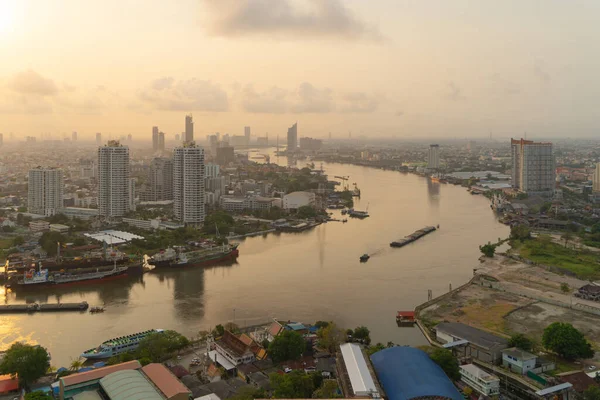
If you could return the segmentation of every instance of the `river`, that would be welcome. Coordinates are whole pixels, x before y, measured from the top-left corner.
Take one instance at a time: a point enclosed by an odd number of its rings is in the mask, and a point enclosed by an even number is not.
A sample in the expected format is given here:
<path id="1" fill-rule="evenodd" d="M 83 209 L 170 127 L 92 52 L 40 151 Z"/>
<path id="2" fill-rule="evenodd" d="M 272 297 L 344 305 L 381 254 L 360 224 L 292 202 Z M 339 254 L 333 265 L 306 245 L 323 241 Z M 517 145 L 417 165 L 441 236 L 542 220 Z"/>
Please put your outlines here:
<path id="1" fill-rule="evenodd" d="M 87 313 L 39 313 L 28 315 L 0 315 L 0 349 L 19 339 L 46 346 L 52 354 L 52 365 L 65 367 L 84 350 L 96 346 L 106 339 L 151 328 L 173 329 L 189 336 L 231 320 L 242 326 L 265 322 L 272 318 L 310 322 L 317 320 L 334 320 L 340 327 L 351 328 L 364 324 L 370 329 L 373 341 L 413 345 L 425 344 L 425 339 L 417 328 L 398 328 L 395 319 L 396 310 L 410 310 L 427 299 L 429 289 L 438 296 L 467 281 L 478 263 L 480 244 L 507 236 L 509 228 L 497 222 L 486 198 L 469 194 L 463 187 L 433 183 L 419 176 L 358 166 L 324 163 L 324 168 L 329 177 L 346 175 L 362 190 L 362 197 L 355 202 L 355 209 L 368 209 L 371 216 L 365 220 L 349 219 L 348 223 L 330 222 L 303 233 L 271 234 L 243 239 L 239 247 L 240 255 L 236 263 L 224 266 L 148 273 L 141 277 L 101 284 L 24 294 L 6 291 L 0 286 L 0 299 L 7 304 L 30 302 L 77 302 L 85 300 L 92 305 L 106 305 L 106 312 L 94 315 Z M 401 249 L 390 248 L 389 243 L 427 225 L 439 224 L 441 229 Z M 368 263 L 359 263 L 359 256 L 364 253 L 372 254 Z"/>

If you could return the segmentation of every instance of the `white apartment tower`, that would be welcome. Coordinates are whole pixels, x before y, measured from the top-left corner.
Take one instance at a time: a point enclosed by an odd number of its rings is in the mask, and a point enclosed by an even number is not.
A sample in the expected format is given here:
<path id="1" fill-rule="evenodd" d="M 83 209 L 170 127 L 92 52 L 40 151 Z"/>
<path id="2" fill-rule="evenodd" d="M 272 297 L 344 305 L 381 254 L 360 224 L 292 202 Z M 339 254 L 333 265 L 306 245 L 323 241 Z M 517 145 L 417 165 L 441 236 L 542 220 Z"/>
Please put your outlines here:
<path id="1" fill-rule="evenodd" d="M 519 140 L 511 139 L 512 173 L 512 185 L 521 192 L 545 195 L 553 195 L 555 186 L 555 169 L 552 143 L 544 142 L 544 143 L 521 139 Z"/>
<path id="2" fill-rule="evenodd" d="M 600 192 L 600 164 L 599 162 L 596 166 L 593 176 L 593 191 L 596 192 Z"/>
<path id="3" fill-rule="evenodd" d="M 435 170 L 439 169 L 440 165 L 439 156 L 439 145 L 437 144 L 432 144 L 429 146 L 428 159 L 428 163 L 427 167 L 430 169 L 435 169 Z"/>
<path id="4" fill-rule="evenodd" d="M 122 146 L 119 141 L 111 140 L 104 146 L 98 148 L 98 201 L 99 215 L 109 218 L 120 217 L 124 215 L 130 211 L 132 203 L 131 194 L 132 185 L 130 181 L 130 177 L 129 150 L 127 146 Z"/>
<path id="5" fill-rule="evenodd" d="M 28 213 L 50 216 L 60 213 L 63 207 L 63 172 L 61 169 L 37 167 L 29 171 L 28 190 Z"/>
<path id="6" fill-rule="evenodd" d="M 205 177 L 204 150 L 193 142 L 185 142 L 182 147 L 178 147 L 174 149 L 173 160 L 173 199 L 174 215 L 176 219 L 188 225 L 199 227 L 203 224 L 205 217 Z"/>

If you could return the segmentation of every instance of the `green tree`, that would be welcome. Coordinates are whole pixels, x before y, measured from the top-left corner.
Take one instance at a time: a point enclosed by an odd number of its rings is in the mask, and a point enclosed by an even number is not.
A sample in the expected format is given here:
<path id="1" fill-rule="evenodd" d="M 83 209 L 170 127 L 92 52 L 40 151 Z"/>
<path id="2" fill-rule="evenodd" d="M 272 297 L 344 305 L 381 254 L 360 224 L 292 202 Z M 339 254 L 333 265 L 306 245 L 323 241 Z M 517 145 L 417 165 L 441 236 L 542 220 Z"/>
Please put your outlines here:
<path id="1" fill-rule="evenodd" d="M 312 376 L 301 371 L 296 370 L 283 375 L 275 373 L 270 374 L 269 377 L 273 393 L 273 398 L 310 398 L 315 390 L 314 383 Z"/>
<path id="2" fill-rule="evenodd" d="M 22 245 L 25 241 L 23 237 L 21 236 L 17 236 L 13 238 L 12 242 L 13 246 L 17 246 Z"/>
<path id="3" fill-rule="evenodd" d="M 329 324 L 329 322 L 325 321 L 318 321 L 313 325 L 318 329 L 320 329 L 328 326 Z"/>
<path id="4" fill-rule="evenodd" d="M 31 384 L 44 375 L 50 366 L 50 357 L 46 349 L 40 346 L 34 346 L 16 342 L 6 351 L 5 356 L 0 363 L 0 374 L 9 374 L 12 376 L 17 376 L 21 386 L 27 390 L 29 390 Z"/>
<path id="5" fill-rule="evenodd" d="M 353 338 L 355 339 L 362 340 L 365 344 L 369 345 L 371 341 L 370 336 L 370 332 L 368 328 L 364 326 L 358 326 L 353 332 Z"/>
<path id="6" fill-rule="evenodd" d="M 483 255 L 490 258 L 494 257 L 496 246 L 488 242 L 487 244 L 480 246 L 479 247 L 479 248 Z"/>
<path id="7" fill-rule="evenodd" d="M 460 373 L 458 360 L 454 356 L 450 350 L 442 348 L 434 348 L 429 355 L 431 359 L 439 365 L 444 371 L 449 378 L 455 381 L 460 379 L 461 376 Z"/>
<path id="8" fill-rule="evenodd" d="M 187 347 L 190 343 L 186 337 L 175 331 L 167 330 L 162 332 L 152 333 L 141 340 L 137 352 L 138 358 L 146 357 L 155 362 L 160 362 L 167 358 L 175 352 Z"/>
<path id="9" fill-rule="evenodd" d="M 369 356 L 377 352 L 385 349 L 386 347 L 380 342 L 379 342 L 374 345 L 367 347 L 366 351 Z"/>
<path id="10" fill-rule="evenodd" d="M 565 241 L 565 247 L 567 247 L 568 242 L 571 241 L 574 237 L 573 233 L 569 231 L 566 231 L 561 235 L 561 239 Z"/>
<path id="11" fill-rule="evenodd" d="M 531 234 L 530 229 L 526 225 L 520 224 L 521 225 L 516 225 L 512 227 L 511 226 L 510 239 L 512 240 L 516 240 L 523 241 L 527 240 L 531 238 Z"/>
<path id="12" fill-rule="evenodd" d="M 25 394 L 24 399 L 27 400 L 55 400 L 53 399 L 55 398 L 50 395 L 40 391 L 34 391 L 36 392 L 32 392 Z"/>
<path id="13" fill-rule="evenodd" d="M 305 341 L 299 333 L 290 330 L 286 330 L 274 338 L 274 339 L 270 344 L 268 349 L 271 359 L 276 363 L 288 360 L 294 360 L 299 358 L 305 352 Z"/>
<path id="14" fill-rule="evenodd" d="M 213 334 L 215 337 L 219 337 L 223 336 L 225 330 L 223 326 L 224 325 L 218 324 L 215 328 L 213 332 Z"/>
<path id="15" fill-rule="evenodd" d="M 206 233 L 215 234 L 216 232 L 216 227 L 217 227 L 221 235 L 226 234 L 235 223 L 235 222 L 232 216 L 226 212 L 221 210 L 216 211 L 206 216 L 204 223 L 204 229 L 203 229 Z"/>
<path id="16" fill-rule="evenodd" d="M 298 218 L 305 219 L 312 218 L 316 217 L 317 213 L 313 206 L 307 205 L 306 205 L 298 208 L 296 214 Z"/>
<path id="17" fill-rule="evenodd" d="M 591 385 L 584 391 L 581 397 L 582 400 L 600 400 L 600 389 L 599 387 L 595 385 Z"/>
<path id="18" fill-rule="evenodd" d="M 569 286 L 566 282 L 562 282 L 560 286 L 562 292 L 566 294 L 570 292 L 570 290 L 571 290 Z"/>
<path id="19" fill-rule="evenodd" d="M 251 400 L 263 398 L 268 398 L 267 393 L 261 388 L 256 388 L 252 386 L 248 386 L 241 389 L 233 396 L 228 398 L 228 400 Z"/>
<path id="20" fill-rule="evenodd" d="M 338 393 L 338 386 L 337 381 L 332 379 L 328 379 L 323 381 L 322 386 L 314 391 L 312 398 L 329 399 L 342 397 Z"/>
<path id="21" fill-rule="evenodd" d="M 512 335 L 508 342 L 508 346 L 511 347 L 515 347 L 525 351 L 531 351 L 533 347 L 533 341 L 526 336 L 520 333 L 519 333 Z"/>
<path id="22" fill-rule="evenodd" d="M 345 339 L 345 334 L 343 330 L 337 327 L 335 323 L 331 322 L 328 326 L 322 328 L 317 331 L 317 335 L 319 339 L 319 346 L 325 349 L 331 353 L 335 353 L 337 348 Z"/>
<path id="23" fill-rule="evenodd" d="M 580 358 L 590 358 L 594 356 L 594 352 L 590 344 L 581 332 L 568 323 L 555 322 L 545 328 L 542 338 L 542 344 L 547 350 L 551 351 L 568 360 L 574 360 Z"/>
<path id="24" fill-rule="evenodd" d="M 83 360 L 80 358 L 76 358 L 78 359 L 72 359 L 70 366 L 70 370 L 75 372 L 79 370 L 83 365 Z"/>
<path id="25" fill-rule="evenodd" d="M 39 243 L 43 249 L 50 256 L 55 256 L 57 253 L 57 247 L 58 243 L 65 243 L 66 237 L 58 232 L 54 232 L 50 231 L 51 232 L 44 232 L 40 238 Z"/>

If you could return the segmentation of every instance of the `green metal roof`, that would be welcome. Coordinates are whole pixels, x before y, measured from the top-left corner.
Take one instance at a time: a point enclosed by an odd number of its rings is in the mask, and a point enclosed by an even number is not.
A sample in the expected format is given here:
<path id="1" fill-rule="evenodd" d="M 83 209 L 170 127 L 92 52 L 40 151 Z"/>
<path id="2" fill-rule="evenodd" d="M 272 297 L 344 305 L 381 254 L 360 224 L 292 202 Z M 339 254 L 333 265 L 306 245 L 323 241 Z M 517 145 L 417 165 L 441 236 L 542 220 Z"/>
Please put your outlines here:
<path id="1" fill-rule="evenodd" d="M 165 397 L 144 377 L 140 371 L 136 370 L 123 370 L 111 374 L 105 377 L 100 380 L 100 385 L 111 400 L 165 400 Z"/>

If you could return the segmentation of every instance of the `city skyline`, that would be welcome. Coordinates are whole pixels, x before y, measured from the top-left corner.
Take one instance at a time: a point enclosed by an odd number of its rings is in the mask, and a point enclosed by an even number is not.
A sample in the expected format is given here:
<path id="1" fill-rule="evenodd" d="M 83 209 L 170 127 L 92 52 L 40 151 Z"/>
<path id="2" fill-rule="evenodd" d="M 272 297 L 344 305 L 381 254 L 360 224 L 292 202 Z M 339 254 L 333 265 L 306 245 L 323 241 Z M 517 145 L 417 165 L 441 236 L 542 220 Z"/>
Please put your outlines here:
<path id="1" fill-rule="evenodd" d="M 139 139 L 156 123 L 171 138 L 181 131 L 181 114 L 193 113 L 198 123 L 196 138 L 219 131 L 242 135 L 244 125 L 252 125 L 255 136 L 284 134 L 291 121 L 299 120 L 307 137 L 345 137 L 350 130 L 357 137 L 487 137 L 490 131 L 505 138 L 528 132 L 531 137 L 591 137 L 598 127 L 593 108 L 600 88 L 594 77 L 599 58 L 592 52 L 598 32 L 595 20 L 600 4 L 588 0 L 574 4 L 551 2 L 541 5 L 531 2 L 454 2 L 430 1 L 417 3 L 340 1 L 284 0 L 266 14 L 266 1 L 185 1 L 174 3 L 151 2 L 142 8 L 137 1 L 79 3 L 66 0 L 49 3 L 6 0 L 0 3 L 0 41 L 5 61 L 0 67 L 0 112 L 3 121 L 0 132 L 21 137 L 51 133 L 54 137 L 77 131 L 79 140 L 91 140 L 96 131 L 117 138 L 128 133 Z M 110 25 L 111 33 L 97 34 Z"/>

